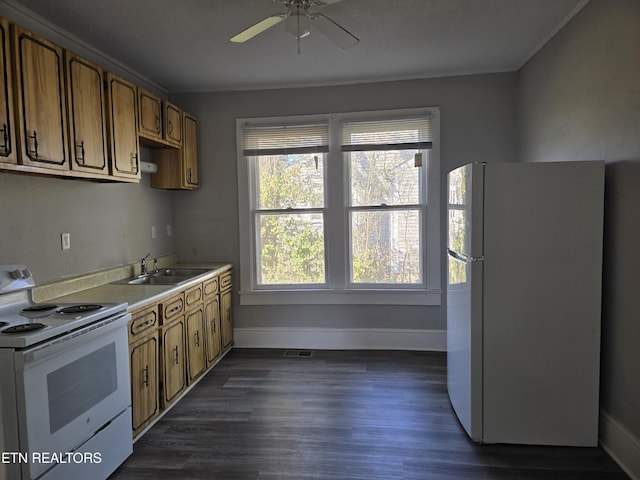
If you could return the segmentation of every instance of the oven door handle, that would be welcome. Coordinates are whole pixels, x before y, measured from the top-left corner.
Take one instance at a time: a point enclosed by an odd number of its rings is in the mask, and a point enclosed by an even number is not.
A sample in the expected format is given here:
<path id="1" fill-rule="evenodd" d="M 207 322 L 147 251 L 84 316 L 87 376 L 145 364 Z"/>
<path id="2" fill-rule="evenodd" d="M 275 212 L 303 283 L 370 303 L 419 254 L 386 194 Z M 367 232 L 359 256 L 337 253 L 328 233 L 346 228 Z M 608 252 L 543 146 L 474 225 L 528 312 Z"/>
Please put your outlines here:
<path id="1" fill-rule="evenodd" d="M 129 313 L 124 312 L 118 315 L 110 317 L 68 333 L 49 341 L 27 349 L 16 352 L 16 369 L 22 371 L 27 368 L 32 364 L 39 362 L 63 351 L 101 336 L 126 326 L 126 323 L 132 318 Z"/>

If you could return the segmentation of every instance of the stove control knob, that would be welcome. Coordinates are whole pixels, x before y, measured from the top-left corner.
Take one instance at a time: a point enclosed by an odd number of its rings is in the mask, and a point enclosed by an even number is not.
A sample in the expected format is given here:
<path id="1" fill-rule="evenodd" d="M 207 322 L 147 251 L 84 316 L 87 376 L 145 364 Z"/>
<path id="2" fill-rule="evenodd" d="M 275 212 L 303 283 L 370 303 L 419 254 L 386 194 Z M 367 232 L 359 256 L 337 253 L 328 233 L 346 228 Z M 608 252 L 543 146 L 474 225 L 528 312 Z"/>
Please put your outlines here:
<path id="1" fill-rule="evenodd" d="M 16 280 L 18 280 L 24 278 L 24 273 L 20 269 L 16 269 L 11 272 L 12 277 Z"/>

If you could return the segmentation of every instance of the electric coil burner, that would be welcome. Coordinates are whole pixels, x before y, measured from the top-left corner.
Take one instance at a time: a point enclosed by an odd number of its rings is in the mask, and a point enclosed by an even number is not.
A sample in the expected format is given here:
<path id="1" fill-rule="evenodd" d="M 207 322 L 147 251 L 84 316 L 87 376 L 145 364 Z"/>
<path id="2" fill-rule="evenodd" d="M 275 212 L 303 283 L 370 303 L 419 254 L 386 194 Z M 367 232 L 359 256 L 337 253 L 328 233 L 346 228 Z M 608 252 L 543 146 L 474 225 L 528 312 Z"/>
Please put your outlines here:
<path id="1" fill-rule="evenodd" d="M 2 330 L 1 334 L 2 333 L 7 334 L 15 334 L 26 333 L 32 331 L 39 330 L 46 327 L 46 325 L 41 323 L 26 323 L 24 324 L 15 325 Z"/>
<path id="2" fill-rule="evenodd" d="M 73 305 L 59 309 L 57 313 L 64 314 L 75 314 L 89 312 L 101 309 L 103 305 L 91 304 L 79 304 L 77 305 Z"/>

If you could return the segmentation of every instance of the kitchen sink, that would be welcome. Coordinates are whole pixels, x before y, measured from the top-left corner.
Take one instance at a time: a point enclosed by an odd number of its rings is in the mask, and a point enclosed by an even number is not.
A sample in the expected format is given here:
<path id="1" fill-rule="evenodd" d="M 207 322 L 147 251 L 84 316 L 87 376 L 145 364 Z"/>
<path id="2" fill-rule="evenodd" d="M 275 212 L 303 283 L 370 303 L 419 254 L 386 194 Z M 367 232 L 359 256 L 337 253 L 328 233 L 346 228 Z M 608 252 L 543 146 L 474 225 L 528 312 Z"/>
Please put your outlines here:
<path id="1" fill-rule="evenodd" d="M 115 284 L 136 285 L 177 285 L 187 281 L 208 271 L 208 269 L 200 268 L 167 268 L 142 276 L 131 277 L 111 283 Z"/>
<path id="2" fill-rule="evenodd" d="M 153 275 L 167 277 L 192 277 L 200 275 L 206 273 L 209 269 L 199 268 L 169 268 L 160 270 Z"/>

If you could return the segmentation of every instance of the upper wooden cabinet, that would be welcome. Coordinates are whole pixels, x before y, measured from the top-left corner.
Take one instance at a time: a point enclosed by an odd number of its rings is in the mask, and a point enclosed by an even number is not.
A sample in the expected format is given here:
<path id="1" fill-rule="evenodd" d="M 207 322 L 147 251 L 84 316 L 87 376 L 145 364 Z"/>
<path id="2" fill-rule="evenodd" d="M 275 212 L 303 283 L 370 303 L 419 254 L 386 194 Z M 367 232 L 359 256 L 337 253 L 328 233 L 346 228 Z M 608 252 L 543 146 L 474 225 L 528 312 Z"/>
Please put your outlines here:
<path id="1" fill-rule="evenodd" d="M 197 189 L 200 185 L 198 162 L 198 123 L 196 118 L 183 111 L 182 118 L 182 149 L 155 149 L 152 153 L 152 161 L 158 165 L 158 172 L 152 175 L 151 186 L 155 188 L 170 189 L 183 189 L 190 190 Z"/>
<path id="2" fill-rule="evenodd" d="M 15 140 L 14 115 L 13 106 L 13 87 L 12 82 L 11 59 L 9 28 L 8 22 L 4 19 L 0 18 L 0 40 L 1 44 L 0 53 L 0 163 L 14 164 L 18 164 Z"/>
<path id="3" fill-rule="evenodd" d="M 163 136 L 162 128 L 163 124 L 162 119 L 162 112 L 161 99 L 155 95 L 139 87 L 137 90 L 138 94 L 139 122 L 139 135 L 156 140 L 162 140 Z"/>
<path id="4" fill-rule="evenodd" d="M 192 189 L 197 188 L 199 184 L 198 153 L 198 127 L 197 118 L 185 113 L 183 117 L 183 132 L 184 139 L 183 151 L 183 183 L 187 188 Z"/>
<path id="5" fill-rule="evenodd" d="M 15 69 L 15 90 L 17 121 L 19 133 L 19 160 L 21 164 L 56 170 L 69 170 L 69 162 L 66 120 L 66 98 L 64 86 L 64 61 L 62 48 L 18 26 L 13 25 L 13 54 Z"/>
<path id="6" fill-rule="evenodd" d="M 163 112 L 165 139 L 178 147 L 182 145 L 183 130 L 182 127 L 182 110 L 169 102 L 166 101 L 162 103 L 164 107 Z"/>
<path id="7" fill-rule="evenodd" d="M 111 175 L 124 180 L 138 181 L 140 177 L 139 145 L 137 127 L 137 90 L 135 85 L 111 73 L 107 73 L 106 78 L 109 127 L 109 150 L 112 167 Z"/>
<path id="8" fill-rule="evenodd" d="M 109 170 L 107 150 L 107 138 L 104 90 L 104 74 L 102 68 L 88 61 L 69 52 L 66 53 L 68 113 L 69 125 L 69 136 L 71 144 L 71 169 L 76 170 L 109 176 Z"/>

